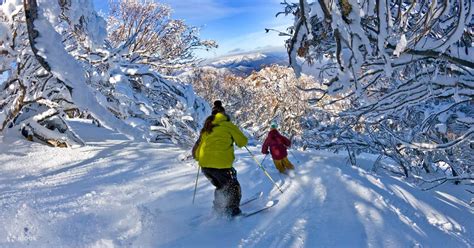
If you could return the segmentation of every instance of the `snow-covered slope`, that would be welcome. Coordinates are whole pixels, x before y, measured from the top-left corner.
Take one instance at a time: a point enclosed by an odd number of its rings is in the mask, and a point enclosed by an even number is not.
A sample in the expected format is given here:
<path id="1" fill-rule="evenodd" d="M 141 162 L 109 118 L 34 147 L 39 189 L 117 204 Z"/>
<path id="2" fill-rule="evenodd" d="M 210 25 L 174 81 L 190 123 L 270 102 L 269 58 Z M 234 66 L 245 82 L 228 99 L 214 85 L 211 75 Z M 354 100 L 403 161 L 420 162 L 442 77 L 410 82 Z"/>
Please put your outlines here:
<path id="1" fill-rule="evenodd" d="M 264 191 L 263 201 L 270 199 L 279 200 L 278 204 L 269 211 L 247 218 L 232 220 L 217 219 L 210 214 L 213 189 L 202 174 L 199 178 L 196 202 L 191 204 L 197 169 L 194 162 L 180 160 L 185 151 L 170 145 L 139 143 L 127 140 L 124 136 L 81 122 L 72 122 L 74 129 L 82 134 L 89 146 L 73 149 L 56 149 L 25 141 L 9 134 L 1 138 L 0 151 L 0 247 L 255 247 L 474 247 L 474 209 L 466 203 L 471 197 L 463 186 L 443 185 L 430 191 L 421 191 L 395 177 L 375 175 L 347 165 L 345 156 L 312 151 L 290 153 L 290 159 L 294 161 L 297 168 L 294 177 L 281 176 L 276 172 L 268 158 L 264 164 L 271 174 L 284 190 L 283 195 L 276 190 L 244 149 L 237 150 L 235 166 L 238 170 L 244 198 L 258 191 Z M 371 164 L 372 157 L 357 160 L 363 164 Z M 260 147 L 250 147 L 257 154 Z M 258 155 L 260 161 L 264 156 Z"/>
<path id="2" fill-rule="evenodd" d="M 288 57 L 285 51 L 278 50 L 264 51 L 266 50 L 258 51 L 259 50 L 250 52 L 228 55 L 219 57 L 205 61 L 203 64 L 207 66 L 211 66 L 217 68 L 225 68 L 229 70 L 238 75 L 247 75 L 254 71 L 259 71 L 262 67 L 274 64 L 284 65 L 288 65 Z"/>

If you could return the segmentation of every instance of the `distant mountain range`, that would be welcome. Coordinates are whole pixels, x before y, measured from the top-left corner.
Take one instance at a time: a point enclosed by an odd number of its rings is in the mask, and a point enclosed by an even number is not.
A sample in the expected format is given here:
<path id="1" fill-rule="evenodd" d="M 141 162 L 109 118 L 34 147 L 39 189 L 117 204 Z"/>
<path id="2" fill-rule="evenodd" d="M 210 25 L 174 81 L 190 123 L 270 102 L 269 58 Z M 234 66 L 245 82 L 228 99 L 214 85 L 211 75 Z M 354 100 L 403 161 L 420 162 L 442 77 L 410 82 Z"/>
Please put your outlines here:
<path id="1" fill-rule="evenodd" d="M 284 65 L 288 65 L 288 56 L 286 51 L 280 50 L 274 51 L 253 51 L 242 53 L 227 55 L 207 60 L 203 62 L 203 66 L 209 66 L 214 67 L 220 69 L 227 69 L 238 75 L 249 75 L 253 71 L 259 71 L 263 67 L 273 64 Z"/>

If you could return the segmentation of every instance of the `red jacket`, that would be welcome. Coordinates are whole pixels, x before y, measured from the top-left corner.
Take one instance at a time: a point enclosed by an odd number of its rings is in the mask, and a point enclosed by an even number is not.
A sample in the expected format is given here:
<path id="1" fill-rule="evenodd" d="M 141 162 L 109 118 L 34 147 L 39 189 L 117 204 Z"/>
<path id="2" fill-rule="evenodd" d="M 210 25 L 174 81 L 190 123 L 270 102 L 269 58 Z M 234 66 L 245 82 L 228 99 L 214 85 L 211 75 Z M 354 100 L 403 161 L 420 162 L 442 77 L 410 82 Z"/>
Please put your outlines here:
<path id="1" fill-rule="evenodd" d="M 268 135 L 262 147 L 262 151 L 260 151 L 264 154 L 268 154 L 268 148 L 270 148 L 270 152 L 274 160 L 280 160 L 288 156 L 287 149 L 287 147 L 290 147 L 291 143 L 289 139 L 281 135 L 276 129 L 272 129 L 268 134 Z"/>

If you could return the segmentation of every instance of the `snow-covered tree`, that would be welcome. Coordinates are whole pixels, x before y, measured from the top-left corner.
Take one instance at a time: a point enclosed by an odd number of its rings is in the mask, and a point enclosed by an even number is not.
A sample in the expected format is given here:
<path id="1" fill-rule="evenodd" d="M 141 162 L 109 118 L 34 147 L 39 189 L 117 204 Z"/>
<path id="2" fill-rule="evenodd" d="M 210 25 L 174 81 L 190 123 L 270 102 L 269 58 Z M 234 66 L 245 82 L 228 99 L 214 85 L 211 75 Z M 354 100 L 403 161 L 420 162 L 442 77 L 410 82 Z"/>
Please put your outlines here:
<path id="1" fill-rule="evenodd" d="M 318 70 L 321 83 L 310 89 L 321 96 L 314 103 L 319 109 L 312 118 L 318 122 L 308 129 L 307 135 L 314 138 L 312 146 L 319 147 L 344 148 L 348 150 L 353 163 L 358 152 L 367 151 L 387 156 L 397 161 L 404 175 L 419 174 L 421 170 L 429 172 L 441 163 L 449 166 L 451 175 L 460 178 L 473 173 L 474 149 L 472 139 L 474 132 L 474 100 L 473 20 L 474 6 L 471 0 L 450 1 L 362 1 L 348 0 L 330 1 L 322 0 L 314 1 L 300 0 L 297 4 L 285 3 L 285 14 L 295 14 L 295 23 L 289 30 L 292 36 L 287 42 L 290 61 L 296 73 L 301 73 L 301 64 L 296 57 L 300 57 Z"/>
<path id="2" fill-rule="evenodd" d="M 51 28 L 52 23 L 56 23 L 58 27 L 65 21 L 64 17 L 53 18 L 44 10 L 53 7 L 43 3 L 44 9 L 39 10 L 36 1 L 5 1 L 0 7 L 0 21 L 1 31 L 0 48 L 2 55 L 0 62 L 2 71 L 7 71 L 9 76 L 2 86 L 1 109 L 2 132 L 6 127 L 19 126 L 24 136 L 31 140 L 37 139 L 54 146 L 64 146 L 83 143 L 80 139 L 70 131 L 64 119 L 65 113 L 75 107 L 72 100 L 74 87 L 68 82 L 66 77 L 55 76 L 56 68 L 45 59 L 47 53 L 52 52 L 51 57 L 56 57 L 52 49 L 45 49 L 42 45 L 48 37 L 52 43 L 58 39 L 57 32 Z M 38 31 L 33 24 L 35 20 L 39 20 L 34 24 L 43 28 L 43 32 Z M 62 52 L 63 46 L 61 42 L 56 50 L 58 54 Z M 80 90 L 76 90 L 74 96 L 76 97 L 81 94 Z M 87 12 L 77 14 L 81 16 Z"/>
<path id="3" fill-rule="evenodd" d="M 297 87 L 306 86 L 313 82 L 312 79 L 304 75 L 299 78 L 297 78 L 292 69 L 284 66 L 272 65 L 253 73 L 245 79 L 246 87 L 251 89 L 252 95 L 251 100 L 247 100 L 248 104 L 241 109 L 236 117 L 246 127 L 252 130 L 258 138 L 264 138 L 272 121 L 278 122 L 279 130 L 293 137 L 294 136 L 300 137 L 303 131 L 302 120 L 308 110 L 308 104 L 306 100 L 310 98 L 310 94 L 302 92 Z"/>
<path id="4" fill-rule="evenodd" d="M 145 139 L 153 141 L 170 141 L 181 144 L 191 144 L 207 106 L 203 100 L 196 96 L 190 86 L 163 76 L 146 65 L 138 63 L 126 55 L 135 41 L 135 35 L 117 47 L 102 44 L 106 36 L 104 20 L 96 14 L 90 1 L 62 1 L 30 0 L 20 1 L 10 0 L 1 4 L 0 19 L 0 55 L 0 73 L 7 72 L 9 78 L 3 83 L 0 101 L 0 117 L 2 132 L 7 127 L 20 127 L 24 135 L 30 139 L 37 139 L 55 146 L 66 146 L 83 143 L 69 128 L 66 119 L 66 113 L 75 116 L 85 114 L 102 124 L 135 139 Z"/>
<path id="5" fill-rule="evenodd" d="M 307 86 L 314 83 L 311 77 L 304 76 L 297 78 L 292 69 L 287 67 L 276 65 L 263 67 L 259 72 L 255 71 L 246 77 L 237 76 L 228 70 L 209 67 L 199 68 L 195 70 L 189 80 L 193 83 L 195 90 L 199 94 L 209 102 L 219 99 L 223 100 L 225 106 L 229 113 L 241 127 L 246 129 L 259 139 L 264 139 L 271 122 L 276 121 L 279 125 L 279 129 L 283 132 L 293 137 L 300 139 L 303 132 L 303 117 L 307 114 L 308 108 L 308 101 L 313 94 L 312 92 L 304 93 L 297 87 Z"/>
<path id="6" fill-rule="evenodd" d="M 110 10 L 108 18 L 108 38 L 113 46 L 118 46 L 126 41 L 133 40 L 129 47 L 127 56 L 134 62 L 149 65 L 162 72 L 169 72 L 183 67 L 188 66 L 196 61 L 196 57 L 193 53 L 198 49 L 204 49 L 206 50 L 217 47 L 216 42 L 211 40 L 202 40 L 199 36 L 199 28 L 187 25 L 184 21 L 171 18 L 171 13 L 172 9 L 167 5 L 155 1 L 143 0 L 112 0 L 110 3 Z"/>

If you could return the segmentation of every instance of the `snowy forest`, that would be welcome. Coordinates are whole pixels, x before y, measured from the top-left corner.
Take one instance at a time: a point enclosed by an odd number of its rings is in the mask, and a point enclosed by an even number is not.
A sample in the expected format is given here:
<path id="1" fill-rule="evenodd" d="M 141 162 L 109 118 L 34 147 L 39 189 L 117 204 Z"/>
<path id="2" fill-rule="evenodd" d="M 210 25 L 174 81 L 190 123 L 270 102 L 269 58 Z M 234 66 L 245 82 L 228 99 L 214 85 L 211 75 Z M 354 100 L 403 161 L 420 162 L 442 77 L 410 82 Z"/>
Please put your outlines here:
<path id="1" fill-rule="evenodd" d="M 285 37 L 286 64 L 267 63 L 247 71 L 239 71 L 209 63 L 197 54 L 219 48 L 219 41 L 200 37 L 201 28 L 173 16 L 173 8 L 164 2 L 147 0 L 110 0 L 108 13 L 98 12 L 91 0 L 0 0 L 0 162 L 0 222 L 6 223 L 0 230 L 0 247 L 47 247 L 51 245 L 61 247 L 213 247 L 350 247 L 442 247 L 444 240 L 453 247 L 474 247 L 474 75 L 474 2 L 467 0 L 414 1 L 410 0 L 308 0 L 273 2 L 281 10 L 271 14 L 274 18 L 291 17 L 294 23 L 283 30 L 269 28 L 265 31 Z M 271 173 L 280 185 L 288 185 L 288 190 L 313 195 L 312 189 L 346 186 L 345 191 L 358 190 L 347 178 L 358 177 L 369 186 L 360 190 L 368 202 L 380 200 L 377 206 L 364 211 L 356 204 L 357 213 L 377 222 L 374 212 L 379 207 L 390 214 L 385 224 L 365 226 L 365 240 L 354 234 L 342 239 L 336 234 L 338 221 L 325 227 L 333 230 L 318 243 L 309 231 L 303 236 L 275 239 L 279 236 L 264 236 L 266 232 L 309 230 L 309 222 L 318 216 L 311 214 L 280 228 L 257 222 L 263 215 L 238 223 L 237 240 L 226 239 L 216 243 L 200 243 L 199 236 L 209 239 L 218 231 L 222 222 L 200 224 L 182 232 L 183 236 L 195 232 L 187 242 L 177 234 L 169 236 L 162 228 L 171 222 L 157 213 L 163 211 L 186 223 L 188 215 L 182 215 L 168 203 L 163 207 L 157 199 L 174 200 L 192 195 L 196 183 L 207 198 L 202 197 L 201 204 L 212 202 L 212 188 L 204 178 L 197 180 L 191 152 L 215 100 L 221 100 L 232 121 L 249 139 L 249 154 L 244 150 L 236 152 L 237 163 L 246 164 L 241 177 L 252 176 L 247 185 L 264 184 L 270 196 L 278 196 L 254 161 L 273 167 L 271 160 L 259 152 L 272 123 L 277 123 L 279 131 L 291 140 L 290 160 L 295 161 L 297 175 L 283 180 L 276 170 Z M 326 162 L 324 170 L 314 168 L 328 177 L 341 177 L 342 184 L 319 182 L 311 187 L 298 172 L 310 171 L 319 163 L 317 157 Z M 91 209 L 115 200 L 112 194 L 133 194 L 121 203 L 143 200 L 142 206 L 134 205 L 128 217 L 124 206 L 113 205 L 113 214 Z M 179 182 L 166 177 L 171 170 L 181 176 L 189 172 L 184 192 L 169 197 L 166 192 L 177 191 Z M 120 167 L 133 166 L 133 171 L 120 177 L 106 173 L 107 165 Z M 82 176 L 103 171 L 104 181 L 79 181 Z M 193 207 L 190 200 L 178 200 L 184 210 L 197 209 L 205 212 L 210 206 Z M 444 201 L 458 209 L 452 216 L 442 216 Z M 72 234 L 92 223 L 94 228 L 76 237 Z M 289 197 L 281 199 L 276 208 L 288 201 L 300 202 Z M 342 208 L 341 218 L 356 220 Z M 152 190 L 153 185 L 170 186 L 171 189 Z M 390 236 L 385 244 L 382 230 L 389 230 Z M 305 209 L 318 204 L 316 200 L 303 204 Z M 124 188 L 117 188 L 128 179 L 134 183 Z M 42 227 L 48 220 L 58 224 L 54 227 Z M 314 199 L 330 199 L 328 191 Z M 171 229 L 179 233 L 180 225 L 173 222 Z M 405 205 L 392 205 L 392 196 Z M 108 191 L 97 185 L 118 187 Z M 103 148 L 93 158 L 94 147 Z M 86 205 L 72 209 L 72 202 Z M 414 216 L 408 215 L 408 208 L 415 208 Z M 448 235 L 429 239 L 438 232 Z M 256 228 L 247 234 L 241 228 Z M 161 206 L 161 210 L 153 213 L 154 206 Z M 394 229 L 383 229 L 392 222 Z M 246 185 L 241 182 L 245 199 Z M 378 227 L 379 233 L 367 230 Z M 413 203 L 422 198 L 426 203 Z M 58 198 L 48 200 L 51 193 Z M 337 212 L 327 215 L 336 218 Z"/>

